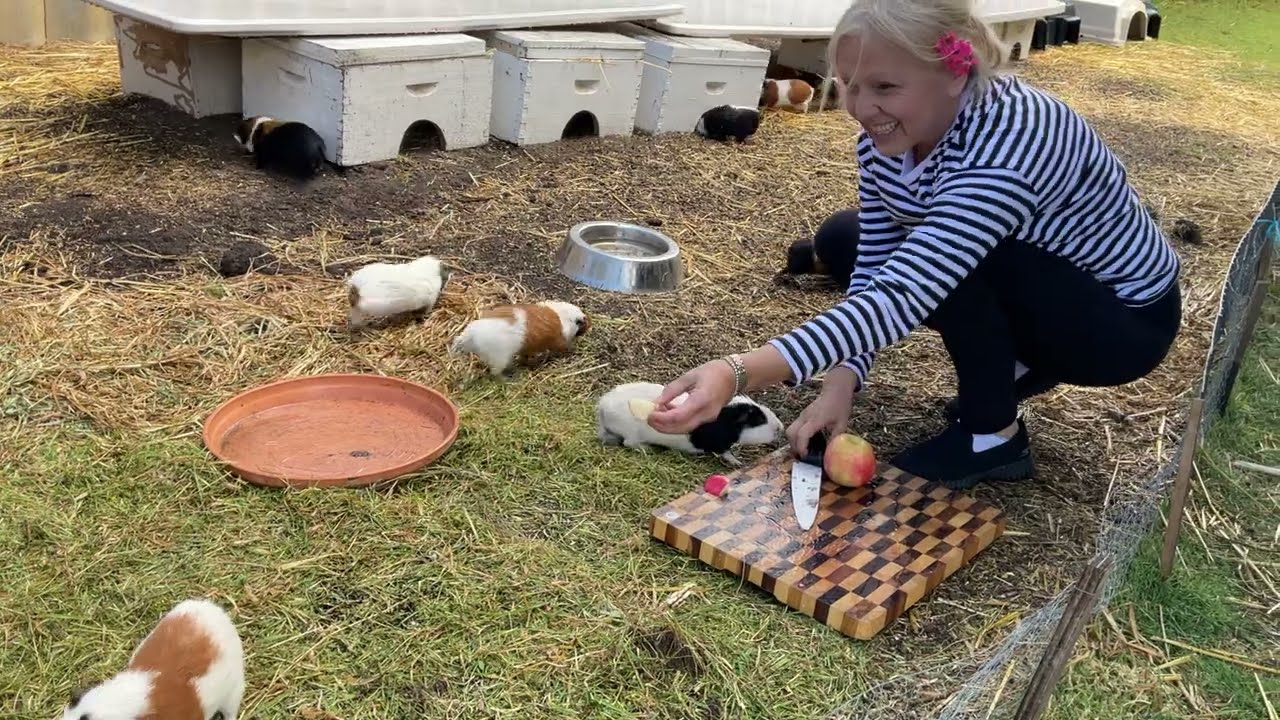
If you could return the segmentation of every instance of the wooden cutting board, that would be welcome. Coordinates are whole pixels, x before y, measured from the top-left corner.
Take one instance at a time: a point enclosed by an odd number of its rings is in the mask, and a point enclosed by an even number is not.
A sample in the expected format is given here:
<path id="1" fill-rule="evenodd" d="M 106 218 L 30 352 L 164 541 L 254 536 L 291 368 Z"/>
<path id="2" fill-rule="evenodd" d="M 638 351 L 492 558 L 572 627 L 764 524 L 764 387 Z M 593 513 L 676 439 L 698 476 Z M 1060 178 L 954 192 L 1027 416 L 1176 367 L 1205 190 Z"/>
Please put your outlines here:
<path id="1" fill-rule="evenodd" d="M 698 489 L 652 511 L 648 527 L 653 537 L 712 566 L 739 575 L 791 607 L 851 637 L 865 640 L 873 637 L 999 537 L 1005 530 L 1006 518 L 1000 509 L 880 462 L 873 484 L 860 488 L 845 488 L 824 479 L 816 522 L 807 532 L 799 527 L 792 511 L 790 489 L 791 452 L 785 448 L 729 475 L 730 483 L 722 498 Z"/>

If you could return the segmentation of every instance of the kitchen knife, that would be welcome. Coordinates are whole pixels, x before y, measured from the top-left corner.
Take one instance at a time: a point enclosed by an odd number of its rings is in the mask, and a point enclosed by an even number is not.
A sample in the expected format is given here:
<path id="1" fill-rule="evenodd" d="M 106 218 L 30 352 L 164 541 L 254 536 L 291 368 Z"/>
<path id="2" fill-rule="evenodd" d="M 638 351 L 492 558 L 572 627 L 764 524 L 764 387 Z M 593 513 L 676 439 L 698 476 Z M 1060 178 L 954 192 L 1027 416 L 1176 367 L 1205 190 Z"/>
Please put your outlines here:
<path id="1" fill-rule="evenodd" d="M 823 455 L 827 442 L 826 432 L 816 433 L 809 441 L 808 452 L 802 457 L 794 459 L 792 466 L 790 482 L 793 509 L 800 527 L 805 530 L 811 528 L 815 521 L 820 497 L 822 474 Z"/>

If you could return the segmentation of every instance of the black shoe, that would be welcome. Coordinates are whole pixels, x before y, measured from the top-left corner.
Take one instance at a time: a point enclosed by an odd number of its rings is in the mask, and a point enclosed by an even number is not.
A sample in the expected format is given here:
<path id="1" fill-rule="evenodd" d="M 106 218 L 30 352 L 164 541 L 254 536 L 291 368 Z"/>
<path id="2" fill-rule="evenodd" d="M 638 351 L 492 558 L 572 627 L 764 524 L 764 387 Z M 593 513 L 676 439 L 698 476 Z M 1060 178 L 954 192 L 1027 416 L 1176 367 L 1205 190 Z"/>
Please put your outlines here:
<path id="1" fill-rule="evenodd" d="M 1019 417 L 1017 434 L 997 447 L 975 453 L 972 448 L 973 435 L 958 424 L 951 424 L 939 435 L 906 449 L 891 459 L 890 464 L 906 472 L 957 490 L 969 489 L 985 480 L 1014 481 L 1033 477 L 1035 470 L 1025 423 Z"/>

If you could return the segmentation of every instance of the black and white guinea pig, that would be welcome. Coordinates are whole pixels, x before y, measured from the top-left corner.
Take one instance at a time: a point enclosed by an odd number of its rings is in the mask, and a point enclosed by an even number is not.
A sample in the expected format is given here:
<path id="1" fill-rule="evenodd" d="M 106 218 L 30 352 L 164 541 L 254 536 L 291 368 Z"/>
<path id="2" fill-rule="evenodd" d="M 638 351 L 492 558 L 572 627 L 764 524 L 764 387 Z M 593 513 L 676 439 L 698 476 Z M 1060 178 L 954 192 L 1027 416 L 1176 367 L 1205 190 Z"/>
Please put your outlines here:
<path id="1" fill-rule="evenodd" d="M 697 427 L 687 434 L 667 434 L 656 431 L 647 422 L 648 415 L 656 408 L 655 403 L 664 387 L 656 383 L 636 382 L 617 385 L 599 398 L 596 408 L 598 437 L 602 443 L 636 449 L 652 446 L 671 448 L 689 454 L 714 454 L 732 466 L 742 465 L 730 450 L 737 445 L 777 444 L 783 434 L 783 424 L 771 410 L 743 395 L 734 396 L 722 409 L 716 418 Z M 686 399 L 688 395 L 680 395 L 673 402 L 678 405 Z"/>
<path id="2" fill-rule="evenodd" d="M 694 128 L 696 133 L 706 138 L 719 141 L 725 141 L 732 138 L 741 144 L 756 133 L 760 125 L 761 114 L 759 109 L 745 106 L 721 105 L 707 110 L 701 115 Z"/>
<path id="3" fill-rule="evenodd" d="M 304 123 L 293 121 L 281 121 L 265 116 L 254 116 L 243 119 L 235 133 L 235 138 L 245 151 L 255 156 L 257 168 L 277 171 L 299 180 L 307 180 L 318 174 L 326 163 L 324 141 L 317 132 Z"/>
<path id="4" fill-rule="evenodd" d="M 125 669 L 85 691 L 74 693 L 61 716 L 62 720 L 209 720 L 236 720 L 245 690 L 244 655 L 240 637 L 231 619 L 219 605 L 204 599 L 190 599 L 177 604 L 159 622 L 133 652 Z"/>

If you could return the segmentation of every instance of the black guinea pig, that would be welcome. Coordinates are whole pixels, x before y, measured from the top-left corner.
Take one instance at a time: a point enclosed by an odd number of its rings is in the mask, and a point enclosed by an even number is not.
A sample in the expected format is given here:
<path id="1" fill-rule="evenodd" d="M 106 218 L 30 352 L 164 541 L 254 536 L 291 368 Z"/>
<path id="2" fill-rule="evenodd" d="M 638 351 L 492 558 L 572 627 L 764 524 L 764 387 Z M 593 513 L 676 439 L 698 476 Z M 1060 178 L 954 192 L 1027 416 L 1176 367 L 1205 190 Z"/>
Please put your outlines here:
<path id="1" fill-rule="evenodd" d="M 787 252 L 787 257 L 783 274 L 791 275 L 825 274 L 825 268 L 815 253 L 813 240 L 797 240 L 790 245 Z"/>
<path id="2" fill-rule="evenodd" d="M 725 141 L 732 138 L 741 143 L 756 133 L 760 125 L 761 117 L 759 109 L 743 106 L 721 105 L 705 111 L 695 125 L 695 133 L 712 140 Z"/>
<path id="3" fill-rule="evenodd" d="M 823 222 L 811 240 L 798 240 L 789 246 L 785 265 L 778 277 L 801 275 L 823 275 L 842 288 L 847 288 L 855 268 L 858 242 L 860 234 L 858 211 L 853 208 L 834 213 Z"/>
<path id="4" fill-rule="evenodd" d="M 279 121 L 266 116 L 256 116 L 243 119 L 235 133 L 236 140 L 245 150 L 255 156 L 257 168 L 276 171 L 300 180 L 307 180 L 318 174 L 327 161 L 325 157 L 325 143 L 318 133 L 304 123 L 292 121 Z"/>

